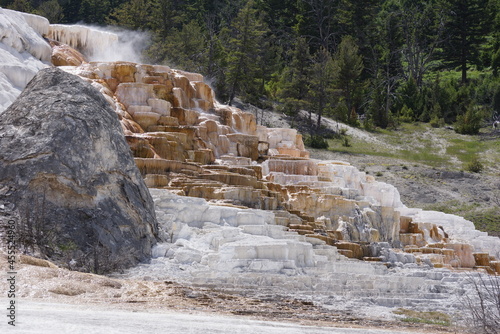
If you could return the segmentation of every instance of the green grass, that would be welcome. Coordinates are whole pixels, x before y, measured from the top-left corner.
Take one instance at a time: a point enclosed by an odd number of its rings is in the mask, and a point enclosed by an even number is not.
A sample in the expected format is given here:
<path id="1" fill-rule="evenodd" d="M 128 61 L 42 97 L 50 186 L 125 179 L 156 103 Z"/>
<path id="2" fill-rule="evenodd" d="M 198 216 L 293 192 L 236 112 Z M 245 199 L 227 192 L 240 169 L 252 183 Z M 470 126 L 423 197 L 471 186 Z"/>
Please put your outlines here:
<path id="1" fill-rule="evenodd" d="M 418 162 L 429 166 L 436 167 L 444 167 L 448 165 L 449 161 L 449 157 L 439 155 L 431 152 L 433 151 L 429 148 L 422 148 L 424 149 L 408 150 L 401 150 L 400 153 L 401 154 L 398 158 L 406 160 L 410 162 Z"/>
<path id="2" fill-rule="evenodd" d="M 429 210 L 438 211 L 450 214 L 455 214 L 458 212 L 468 212 L 472 210 L 475 210 L 478 206 L 478 204 L 472 203 L 464 203 L 457 200 L 453 200 L 451 201 L 443 202 L 429 205 L 424 208 L 424 209 Z"/>
<path id="3" fill-rule="evenodd" d="M 447 147 L 446 151 L 448 155 L 452 155 L 456 157 L 464 163 L 470 163 L 473 159 L 476 156 L 480 153 L 484 151 L 486 147 L 485 143 L 477 140 L 468 140 L 456 138 L 447 140 L 451 145 Z"/>
<path id="4" fill-rule="evenodd" d="M 435 80 L 436 77 L 439 73 L 439 77 L 441 81 L 445 81 L 452 80 L 450 81 L 460 82 L 462 77 L 462 72 L 459 70 L 454 71 L 450 70 L 451 71 L 443 71 L 430 73 L 430 74 L 425 77 L 431 80 Z M 476 69 L 469 69 L 467 72 L 467 78 L 468 80 L 472 80 L 480 78 L 480 77 L 485 75 L 485 73 L 490 73 L 492 72 L 485 69 L 481 70 L 483 71 L 479 71 Z"/>
<path id="5" fill-rule="evenodd" d="M 477 229 L 483 231 L 488 231 L 489 235 L 493 235 L 500 236 L 500 207 L 496 206 L 488 209 L 476 210 L 464 213 L 463 215 L 465 219 L 472 221 Z"/>
<path id="6" fill-rule="evenodd" d="M 436 153 L 437 149 L 432 141 L 423 134 L 427 128 L 426 124 L 420 123 L 405 124 L 398 130 L 379 129 L 373 134 L 380 139 L 382 143 L 387 143 L 387 145 L 363 142 L 354 138 L 350 140 L 350 147 L 342 146 L 341 141 L 333 139 L 328 141 L 330 150 L 343 153 L 358 154 L 392 158 L 402 159 L 412 163 L 422 163 L 434 167 L 438 167 L 447 165 L 449 159 Z"/>
<path id="7" fill-rule="evenodd" d="M 480 136 L 468 136 L 458 134 L 451 130 L 442 128 L 435 129 L 426 123 L 414 122 L 416 123 L 402 123 L 397 130 L 383 129 L 378 129 L 372 133 L 381 143 L 367 143 L 355 138 L 349 138 L 350 147 L 342 146 L 342 141 L 337 139 L 328 139 L 329 149 L 336 152 L 392 158 L 404 160 L 411 164 L 418 163 L 433 167 L 443 168 L 451 170 L 464 170 L 474 159 L 478 159 L 486 166 L 498 166 L 500 162 L 500 139 L 496 138 L 485 139 Z M 485 128 L 483 134 L 490 130 Z M 444 149 L 442 143 L 446 143 Z"/>
<path id="8" fill-rule="evenodd" d="M 445 326 L 451 326 L 451 320 L 450 316 L 444 313 L 440 312 L 432 311 L 426 312 L 416 311 L 402 308 L 398 308 L 400 309 L 393 311 L 396 314 L 406 316 L 400 320 L 409 323 L 421 323 L 438 325 Z"/>

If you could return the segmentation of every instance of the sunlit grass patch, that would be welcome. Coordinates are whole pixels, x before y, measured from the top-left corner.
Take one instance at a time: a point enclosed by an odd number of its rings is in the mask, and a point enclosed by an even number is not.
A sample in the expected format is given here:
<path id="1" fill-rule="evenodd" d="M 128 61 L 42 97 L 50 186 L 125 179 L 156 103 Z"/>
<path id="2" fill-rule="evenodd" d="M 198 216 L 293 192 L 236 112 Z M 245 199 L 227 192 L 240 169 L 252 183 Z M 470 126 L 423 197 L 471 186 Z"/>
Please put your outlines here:
<path id="1" fill-rule="evenodd" d="M 366 142 L 361 139 L 353 137 L 349 137 L 349 146 L 343 145 L 341 139 L 328 139 L 329 150 L 341 153 L 366 155 L 399 159 L 408 161 L 410 163 L 420 163 L 432 167 L 445 168 L 451 170 L 467 170 L 467 166 L 474 160 L 478 160 L 487 168 L 495 168 L 500 162 L 500 138 L 488 137 L 489 129 L 483 129 L 484 135 L 472 136 L 460 135 L 449 129 L 442 128 L 434 129 L 428 123 L 416 122 L 412 123 L 402 123 L 397 130 L 391 129 L 378 129 L 370 134 L 378 140 L 370 142 Z"/>
<path id="2" fill-rule="evenodd" d="M 454 138 L 456 139 L 449 139 L 450 146 L 447 147 L 446 151 L 448 155 L 452 155 L 458 158 L 461 162 L 466 163 L 470 163 L 479 153 L 484 151 L 486 146 L 484 142 L 481 142 L 477 140 L 468 140 L 460 139 Z"/>
<path id="3" fill-rule="evenodd" d="M 405 316 L 399 320 L 410 323 L 419 323 L 432 324 L 446 326 L 451 326 L 451 317 L 445 313 L 434 311 L 418 311 L 401 308 L 393 312 L 396 314 Z"/>
<path id="4" fill-rule="evenodd" d="M 399 151 L 400 157 L 402 159 L 413 162 L 417 162 L 428 165 L 434 167 L 442 167 L 447 165 L 449 161 L 449 157 L 434 153 L 434 151 L 428 148 L 421 148 L 423 149 L 407 150 L 403 150 Z"/>

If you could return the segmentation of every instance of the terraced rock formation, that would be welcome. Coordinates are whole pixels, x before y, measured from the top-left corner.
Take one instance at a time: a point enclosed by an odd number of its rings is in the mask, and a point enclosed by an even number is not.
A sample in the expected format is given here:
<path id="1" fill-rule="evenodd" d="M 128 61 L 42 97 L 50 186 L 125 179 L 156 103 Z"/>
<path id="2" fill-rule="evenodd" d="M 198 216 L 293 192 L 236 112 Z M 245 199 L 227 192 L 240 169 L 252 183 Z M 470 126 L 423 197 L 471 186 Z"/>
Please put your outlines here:
<path id="1" fill-rule="evenodd" d="M 491 273 L 498 271 L 497 255 L 500 249 L 498 239 L 475 230 L 472 224 L 457 216 L 406 208 L 402 203 L 397 189 L 390 185 L 380 182 L 344 162 L 310 160 L 301 138 L 295 129 L 270 129 L 256 125 L 255 116 L 235 108 L 218 104 L 209 86 L 204 83 L 201 75 L 175 70 L 162 66 L 118 62 L 114 63 L 85 63 L 78 67 L 63 67 L 68 71 L 87 79 L 102 92 L 120 117 L 123 129 L 136 161 L 149 187 L 165 189 L 178 195 L 204 198 L 212 204 L 274 211 L 277 215 L 278 224 L 317 243 L 335 247 L 339 253 L 350 258 L 389 263 L 431 263 L 434 267 L 463 268 L 481 267 Z M 404 261 L 398 261 L 396 256 L 383 256 L 373 244 L 384 243 L 404 254 Z M 489 252 L 491 257 L 485 260 L 484 252 Z"/>

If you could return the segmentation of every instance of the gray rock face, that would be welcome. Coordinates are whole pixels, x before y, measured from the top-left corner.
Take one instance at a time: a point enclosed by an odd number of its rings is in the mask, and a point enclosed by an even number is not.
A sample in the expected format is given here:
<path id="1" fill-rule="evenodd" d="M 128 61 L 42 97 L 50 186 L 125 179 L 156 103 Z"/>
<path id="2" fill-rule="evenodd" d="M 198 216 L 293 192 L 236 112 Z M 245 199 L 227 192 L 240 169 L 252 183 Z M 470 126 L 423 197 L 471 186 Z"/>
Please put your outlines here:
<path id="1" fill-rule="evenodd" d="M 150 257 L 151 247 L 156 241 L 157 225 L 152 198 L 134 162 L 124 136 L 117 116 L 100 93 L 81 79 L 55 68 L 49 68 L 39 72 L 19 97 L 0 117 L 0 200 L 8 207 L 15 208 L 18 216 L 18 235 L 24 249 L 35 252 L 59 263 L 71 263 L 74 269 L 102 272 L 131 266 Z"/>

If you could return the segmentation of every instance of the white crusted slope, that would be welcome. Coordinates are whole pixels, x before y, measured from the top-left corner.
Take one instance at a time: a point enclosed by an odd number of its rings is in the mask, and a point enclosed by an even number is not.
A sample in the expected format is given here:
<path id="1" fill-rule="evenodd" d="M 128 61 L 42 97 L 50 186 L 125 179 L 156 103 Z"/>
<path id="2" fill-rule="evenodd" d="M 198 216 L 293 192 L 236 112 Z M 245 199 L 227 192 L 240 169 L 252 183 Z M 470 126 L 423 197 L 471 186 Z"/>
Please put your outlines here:
<path id="1" fill-rule="evenodd" d="M 51 52 L 51 47 L 41 36 L 39 32 L 48 29 L 49 21 L 42 17 L 34 15 L 24 14 L 14 11 L 0 8 L 0 113 L 8 107 L 17 97 L 27 84 L 39 70 L 46 67 L 50 64 Z"/>

